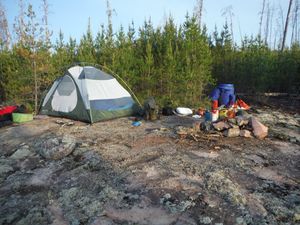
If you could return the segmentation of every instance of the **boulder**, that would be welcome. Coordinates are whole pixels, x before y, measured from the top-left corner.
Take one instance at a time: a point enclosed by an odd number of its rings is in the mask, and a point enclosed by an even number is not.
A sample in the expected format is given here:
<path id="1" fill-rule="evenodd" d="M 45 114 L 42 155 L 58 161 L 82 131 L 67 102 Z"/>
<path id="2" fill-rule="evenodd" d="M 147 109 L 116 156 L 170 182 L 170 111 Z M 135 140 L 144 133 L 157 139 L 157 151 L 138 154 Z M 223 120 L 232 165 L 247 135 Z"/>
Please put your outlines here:
<path id="1" fill-rule="evenodd" d="M 252 136 L 250 131 L 248 130 L 240 130 L 240 136 L 242 137 L 251 138 Z"/>
<path id="2" fill-rule="evenodd" d="M 39 153 L 45 158 L 47 159 L 51 159 L 58 160 L 63 158 L 67 156 L 72 153 L 76 146 L 76 141 L 75 137 L 69 135 L 65 135 L 61 138 L 57 138 L 57 137 L 46 140 L 41 144 Z"/>
<path id="3" fill-rule="evenodd" d="M 240 134 L 240 129 L 238 128 L 232 128 L 227 130 L 224 132 L 224 135 L 227 137 L 238 137 Z"/>
<path id="4" fill-rule="evenodd" d="M 230 128 L 231 126 L 227 123 L 223 121 L 219 121 L 221 122 L 213 123 L 214 130 L 215 129 L 219 131 L 222 131 Z"/>
<path id="5" fill-rule="evenodd" d="M 250 119 L 253 130 L 254 136 L 258 138 L 259 139 L 264 139 L 268 134 L 268 127 L 264 126 L 257 118 L 253 117 L 250 118 L 252 119 Z"/>

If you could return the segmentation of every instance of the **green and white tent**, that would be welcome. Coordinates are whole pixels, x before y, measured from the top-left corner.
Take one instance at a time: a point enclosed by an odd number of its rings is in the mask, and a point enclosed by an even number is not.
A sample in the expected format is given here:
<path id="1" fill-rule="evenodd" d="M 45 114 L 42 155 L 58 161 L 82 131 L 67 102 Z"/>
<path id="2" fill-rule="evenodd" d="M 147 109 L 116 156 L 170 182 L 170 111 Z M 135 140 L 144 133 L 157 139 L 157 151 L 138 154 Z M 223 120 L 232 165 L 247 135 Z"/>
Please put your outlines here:
<path id="1" fill-rule="evenodd" d="M 75 66 L 68 69 L 66 73 L 55 81 L 43 100 L 41 105 L 40 114 L 65 117 L 92 123 L 95 122 L 119 117 L 132 115 L 137 110 L 137 106 L 131 95 L 129 93 L 114 77 L 94 67 L 88 66 Z"/>

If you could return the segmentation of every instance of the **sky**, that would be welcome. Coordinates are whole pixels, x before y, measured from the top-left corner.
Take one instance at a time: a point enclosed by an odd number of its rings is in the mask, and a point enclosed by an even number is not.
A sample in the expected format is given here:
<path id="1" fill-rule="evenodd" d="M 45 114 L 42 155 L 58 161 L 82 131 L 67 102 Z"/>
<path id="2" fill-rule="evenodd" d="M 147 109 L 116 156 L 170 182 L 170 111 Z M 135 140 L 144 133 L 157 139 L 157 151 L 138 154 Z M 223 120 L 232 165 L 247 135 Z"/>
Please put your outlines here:
<path id="1" fill-rule="evenodd" d="M 49 20 L 50 28 L 53 32 L 52 39 L 53 43 L 57 38 L 60 30 L 62 30 L 66 41 L 70 36 L 78 41 L 87 30 L 88 21 L 90 17 L 92 30 L 94 37 L 99 30 L 101 24 L 107 25 L 106 6 L 106 0 L 48 0 L 49 4 Z M 136 28 L 142 25 L 145 20 L 150 18 L 155 27 L 162 26 L 166 18 L 171 14 L 174 19 L 176 24 L 182 24 L 187 13 L 192 14 L 197 0 L 110 0 L 110 4 L 113 11 L 112 19 L 114 31 L 117 31 L 122 24 L 126 31 L 129 24 L 133 21 Z M 238 42 L 241 36 L 254 34 L 257 35 L 259 28 L 259 18 L 263 0 L 204 0 L 203 22 L 208 28 L 208 32 L 212 33 L 216 25 L 219 29 L 223 26 L 226 16 L 222 15 L 226 8 L 231 8 L 233 13 L 233 21 L 234 39 Z M 10 27 L 12 32 L 13 24 L 18 13 L 18 0 L 0 0 L 6 11 Z M 281 22 L 283 18 L 279 16 L 279 6 L 282 7 L 284 20 L 287 12 L 288 0 L 269 0 L 276 10 L 274 20 L 279 19 Z M 24 0 L 24 2 L 32 4 L 38 17 L 41 18 L 41 0 Z"/>

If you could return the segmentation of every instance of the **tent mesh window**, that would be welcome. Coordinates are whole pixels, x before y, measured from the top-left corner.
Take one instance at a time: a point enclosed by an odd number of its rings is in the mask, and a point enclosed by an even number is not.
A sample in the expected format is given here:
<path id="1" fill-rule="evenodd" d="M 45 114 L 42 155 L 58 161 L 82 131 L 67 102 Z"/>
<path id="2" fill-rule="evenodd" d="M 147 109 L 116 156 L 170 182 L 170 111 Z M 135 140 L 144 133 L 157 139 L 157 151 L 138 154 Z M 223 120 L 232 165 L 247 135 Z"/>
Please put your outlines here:
<path id="1" fill-rule="evenodd" d="M 58 92 L 60 96 L 70 96 L 72 92 L 76 89 L 75 85 L 73 81 L 69 76 L 65 76 L 59 85 L 57 89 Z"/>

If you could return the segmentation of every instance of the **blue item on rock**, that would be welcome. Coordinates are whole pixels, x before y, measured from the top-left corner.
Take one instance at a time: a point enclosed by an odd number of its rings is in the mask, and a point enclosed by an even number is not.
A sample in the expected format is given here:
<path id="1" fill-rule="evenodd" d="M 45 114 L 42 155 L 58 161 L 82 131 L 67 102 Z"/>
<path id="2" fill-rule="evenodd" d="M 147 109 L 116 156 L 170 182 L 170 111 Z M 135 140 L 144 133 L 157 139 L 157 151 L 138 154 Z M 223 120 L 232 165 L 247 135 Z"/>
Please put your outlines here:
<path id="1" fill-rule="evenodd" d="M 236 99 L 234 88 L 234 85 L 232 84 L 219 84 L 218 87 L 213 90 L 210 97 L 211 97 L 213 101 L 216 100 L 218 100 L 218 104 L 219 106 L 224 105 L 227 107 L 233 105 Z"/>
<path id="2" fill-rule="evenodd" d="M 132 126 L 137 127 L 141 125 L 141 122 L 139 121 L 134 121 L 133 123 L 132 121 Z"/>

